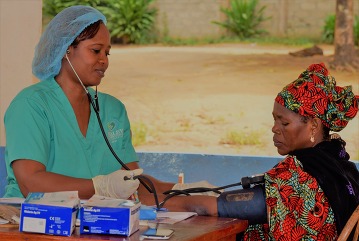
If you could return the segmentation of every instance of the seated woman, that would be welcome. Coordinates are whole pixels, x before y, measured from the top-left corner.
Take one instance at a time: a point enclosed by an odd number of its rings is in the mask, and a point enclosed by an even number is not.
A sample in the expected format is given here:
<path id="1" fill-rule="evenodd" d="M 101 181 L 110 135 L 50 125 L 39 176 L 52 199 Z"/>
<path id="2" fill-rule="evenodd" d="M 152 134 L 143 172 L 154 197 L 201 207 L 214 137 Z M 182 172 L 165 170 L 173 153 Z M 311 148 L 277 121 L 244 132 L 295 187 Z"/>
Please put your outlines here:
<path id="1" fill-rule="evenodd" d="M 336 240 L 339 234 L 353 211 L 359 203 L 359 173 L 354 163 L 349 161 L 349 155 L 345 149 L 346 143 L 336 134 L 330 135 L 330 131 L 339 132 L 347 125 L 348 121 L 354 118 L 358 111 L 359 96 L 354 95 L 350 87 L 338 87 L 333 77 L 329 75 L 325 65 L 321 63 L 311 65 L 294 81 L 283 88 L 281 92 L 276 96 L 273 109 L 274 124 L 272 128 L 274 144 L 277 148 L 279 154 L 287 156 L 280 162 L 264 174 L 264 184 L 251 189 L 244 189 L 222 193 L 218 198 L 205 196 L 181 196 L 170 199 L 163 205 L 171 210 L 179 210 L 195 211 L 200 214 L 248 219 L 250 224 L 244 235 L 244 240 Z"/>

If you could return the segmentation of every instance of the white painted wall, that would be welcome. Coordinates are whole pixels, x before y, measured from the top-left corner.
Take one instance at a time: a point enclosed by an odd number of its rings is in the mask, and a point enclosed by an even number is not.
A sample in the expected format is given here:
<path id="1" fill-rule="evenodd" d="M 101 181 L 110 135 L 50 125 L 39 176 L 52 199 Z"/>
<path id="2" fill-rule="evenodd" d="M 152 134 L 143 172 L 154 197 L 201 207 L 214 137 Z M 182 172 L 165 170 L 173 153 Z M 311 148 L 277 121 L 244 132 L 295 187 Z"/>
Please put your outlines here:
<path id="1" fill-rule="evenodd" d="M 38 81 L 32 74 L 31 65 L 35 47 L 40 37 L 42 28 L 42 0 L 0 0 L 0 146 L 5 146 L 4 114 L 11 101 L 20 90 L 29 85 Z"/>

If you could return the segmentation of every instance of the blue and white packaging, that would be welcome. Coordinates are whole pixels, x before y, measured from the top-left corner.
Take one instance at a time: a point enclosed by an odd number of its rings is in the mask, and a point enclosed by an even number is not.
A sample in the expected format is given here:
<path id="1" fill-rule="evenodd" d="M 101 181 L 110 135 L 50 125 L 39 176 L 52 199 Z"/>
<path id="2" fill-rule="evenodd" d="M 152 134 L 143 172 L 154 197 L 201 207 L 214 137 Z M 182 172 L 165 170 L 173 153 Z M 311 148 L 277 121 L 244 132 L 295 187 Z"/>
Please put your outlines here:
<path id="1" fill-rule="evenodd" d="M 141 205 L 139 219 L 140 217 L 140 221 L 143 220 L 155 220 L 157 217 L 157 211 L 155 207 L 148 206 L 144 205 Z"/>
<path id="2" fill-rule="evenodd" d="M 67 192 L 35 193 L 30 193 L 21 205 L 21 210 L 19 230 L 23 232 L 29 232 L 63 236 L 70 236 L 75 228 L 76 217 L 80 206 L 80 201 L 77 191 L 69 191 Z"/>
<path id="3" fill-rule="evenodd" d="M 141 203 L 135 201 L 120 199 L 116 199 L 97 195 L 93 195 L 88 201 L 84 203 L 80 209 L 80 233 L 85 234 L 111 234 L 129 236 L 136 231 L 139 230 L 139 214 Z"/>

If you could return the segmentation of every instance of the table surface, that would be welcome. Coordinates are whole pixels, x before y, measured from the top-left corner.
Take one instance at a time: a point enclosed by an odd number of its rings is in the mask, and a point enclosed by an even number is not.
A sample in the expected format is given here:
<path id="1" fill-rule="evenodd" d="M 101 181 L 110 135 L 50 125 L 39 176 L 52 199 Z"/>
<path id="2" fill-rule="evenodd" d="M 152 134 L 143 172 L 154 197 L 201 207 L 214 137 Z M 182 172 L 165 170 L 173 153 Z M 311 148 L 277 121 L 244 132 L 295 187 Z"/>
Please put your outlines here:
<path id="1" fill-rule="evenodd" d="M 159 227 L 164 228 L 169 228 L 174 230 L 174 235 L 168 240 L 174 240 L 179 241 L 183 240 L 198 241 L 231 240 L 235 241 L 236 234 L 243 232 L 248 225 L 247 221 L 230 218 L 207 217 L 203 216 L 195 216 L 174 224 L 160 224 Z M 66 241 L 72 241 L 76 240 L 81 241 L 107 240 L 120 241 L 138 241 L 142 232 L 148 228 L 145 226 L 140 226 L 140 230 L 135 232 L 129 237 L 115 235 L 79 234 L 79 230 L 78 227 L 70 237 L 56 236 L 41 234 L 18 232 L 18 225 L 0 225 L 0 234 L 1 240 L 6 240 L 17 241 L 21 240 L 32 241 L 48 241 L 52 240 L 59 241 L 59 240 Z"/>

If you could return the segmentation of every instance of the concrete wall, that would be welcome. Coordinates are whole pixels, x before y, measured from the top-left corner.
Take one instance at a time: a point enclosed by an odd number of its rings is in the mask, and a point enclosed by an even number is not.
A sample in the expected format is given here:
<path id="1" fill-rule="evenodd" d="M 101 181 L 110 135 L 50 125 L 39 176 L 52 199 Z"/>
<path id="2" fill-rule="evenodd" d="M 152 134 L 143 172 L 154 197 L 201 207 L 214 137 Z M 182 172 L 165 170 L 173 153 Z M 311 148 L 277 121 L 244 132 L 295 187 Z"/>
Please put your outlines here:
<path id="1" fill-rule="evenodd" d="M 271 35 L 276 36 L 283 36 L 300 37 L 300 36 L 317 38 L 321 36 L 321 32 L 328 15 L 335 14 L 336 0 L 260 0 L 260 6 L 266 6 L 265 15 L 271 17 L 271 19 L 263 23 L 261 27 L 268 30 Z M 354 5 L 359 5 L 359 0 L 354 0 L 355 4 Z M 356 6 L 356 10 L 359 9 L 358 6 Z"/>
<path id="2" fill-rule="evenodd" d="M 162 36 L 169 36 L 175 38 L 195 38 L 218 37 L 227 33 L 224 29 L 210 22 L 213 21 L 223 22 L 227 17 L 220 11 L 221 7 L 228 8 L 231 0 L 156 0 L 155 6 L 158 10 L 158 17 L 156 27 Z M 272 18 L 262 23 L 260 28 L 268 31 L 270 35 L 274 36 L 305 37 L 320 38 L 322 29 L 327 16 L 335 13 L 336 0 L 259 0 L 259 7 L 265 6 L 264 15 Z M 359 16 L 359 0 L 354 0 L 354 13 Z"/>
<path id="3" fill-rule="evenodd" d="M 14 97 L 20 90 L 36 81 L 31 72 L 31 64 L 35 46 L 40 37 L 42 25 L 42 0 L 0 0 L 0 145 L 5 145 L 5 135 L 3 119 L 6 110 L 9 104 Z"/>
<path id="4" fill-rule="evenodd" d="M 217 25 L 210 22 L 215 21 L 225 21 L 225 15 L 220 10 L 221 7 L 228 7 L 229 0 L 156 0 L 154 6 L 154 7 L 158 9 L 158 13 L 156 26 L 161 36 L 169 36 L 175 38 L 195 38 L 214 37 L 219 36 L 225 33 L 225 30 Z"/>

